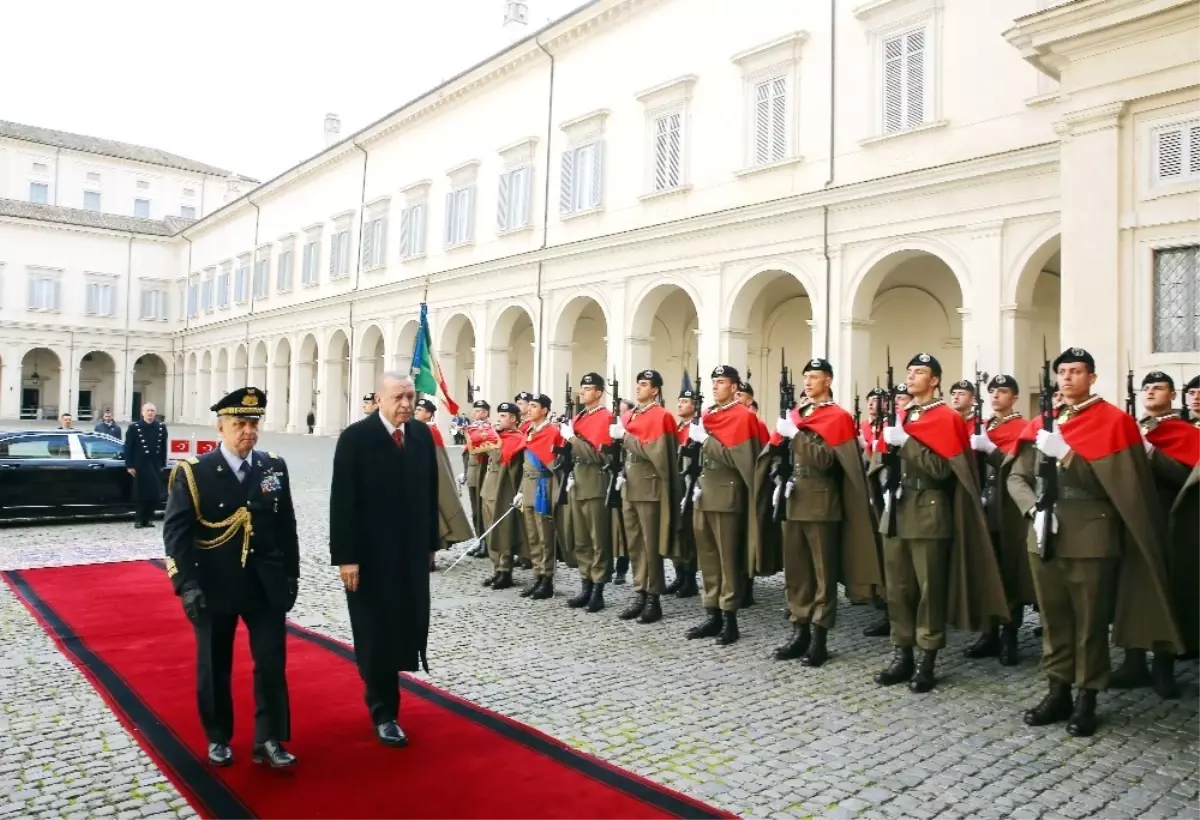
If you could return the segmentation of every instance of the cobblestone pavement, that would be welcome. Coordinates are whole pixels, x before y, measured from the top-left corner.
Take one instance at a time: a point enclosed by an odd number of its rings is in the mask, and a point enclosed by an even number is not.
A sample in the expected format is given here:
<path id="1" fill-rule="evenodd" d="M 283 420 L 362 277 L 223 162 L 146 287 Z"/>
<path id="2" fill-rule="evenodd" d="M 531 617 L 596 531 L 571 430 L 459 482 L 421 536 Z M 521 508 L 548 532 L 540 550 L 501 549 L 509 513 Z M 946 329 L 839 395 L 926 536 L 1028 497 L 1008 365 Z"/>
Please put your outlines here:
<path id="1" fill-rule="evenodd" d="M 844 605 L 831 640 L 832 660 L 819 671 L 770 659 L 770 651 L 787 636 L 780 578 L 757 582 L 758 606 L 743 613 L 743 640 L 729 648 L 682 640 L 683 631 L 702 614 L 697 599 L 666 599 L 664 621 L 647 627 L 616 620 L 615 613 L 632 595 L 628 587 L 609 587 L 609 610 L 593 615 L 564 608 L 565 595 L 578 588 L 574 571 L 560 566 L 558 594 L 552 601 L 532 602 L 479 587 L 487 562 L 466 558 L 448 576 L 444 571 L 454 556 L 444 552 L 435 579 L 430 682 L 528 724 L 620 766 L 744 816 L 765 817 L 1198 817 L 1197 663 L 1181 664 L 1182 701 L 1164 702 L 1147 690 L 1101 695 L 1102 729 L 1091 739 L 1070 739 L 1060 726 L 1034 730 L 1023 725 L 1020 712 L 1041 698 L 1044 683 L 1035 671 L 1039 648 L 1027 625 L 1022 634 L 1023 663 L 1014 669 L 960 658 L 971 636 L 955 633 L 939 664 L 940 685 L 926 697 L 875 686 L 870 677 L 888 656 L 887 640 L 862 638 L 860 629 L 875 613 Z M 59 652 L 5 585 L 0 589 L 0 819 L 30 816 L 193 817 L 191 809 L 124 730 L 78 671 Z M 327 554 L 327 489 L 333 439 L 265 434 L 260 445 L 287 457 L 295 486 L 304 566 L 295 620 L 343 639 L 351 637 L 343 597 Z M 160 530 L 136 532 L 128 521 L 0 528 L 0 569 L 161 556 Z"/>

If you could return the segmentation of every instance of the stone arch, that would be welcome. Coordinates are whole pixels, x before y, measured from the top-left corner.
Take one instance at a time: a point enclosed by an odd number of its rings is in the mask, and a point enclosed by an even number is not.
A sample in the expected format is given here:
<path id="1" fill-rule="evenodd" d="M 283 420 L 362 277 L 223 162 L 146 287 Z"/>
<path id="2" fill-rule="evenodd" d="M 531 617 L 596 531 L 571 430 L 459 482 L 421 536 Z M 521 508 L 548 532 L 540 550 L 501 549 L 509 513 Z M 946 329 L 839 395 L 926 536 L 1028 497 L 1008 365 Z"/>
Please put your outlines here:
<path id="1" fill-rule="evenodd" d="M 322 400 L 320 404 L 324 418 L 318 418 L 318 422 L 324 433 L 334 433 L 344 428 L 348 424 L 350 401 L 350 360 L 351 350 L 349 338 L 346 332 L 340 328 L 336 328 L 330 334 L 326 342 L 325 375 L 322 386 Z"/>
<path id="2" fill-rule="evenodd" d="M 537 343 L 533 315 L 522 302 L 512 302 L 499 308 L 495 313 L 488 334 L 488 350 L 490 366 L 485 389 L 493 397 L 493 402 L 509 400 L 519 391 L 539 389 L 534 383 L 534 348 Z"/>
<path id="3" fill-rule="evenodd" d="M 1005 287 L 1005 297 L 1012 297 L 1002 305 L 1002 343 L 1004 347 L 1004 358 L 1023 391 L 1016 408 L 1030 415 L 1036 407 L 1038 380 L 1041 372 L 1043 339 L 1051 357 L 1063 348 L 1061 337 L 1061 229 L 1056 227 L 1040 235 L 1021 253 Z"/>
<path id="4" fill-rule="evenodd" d="M 963 303 L 967 303 L 970 290 L 970 281 L 967 267 L 960 254 L 948 242 L 932 237 L 905 237 L 887 245 L 875 252 L 859 267 L 847 288 L 844 315 L 859 319 L 868 318 L 874 299 L 880 286 L 891 272 L 905 262 L 924 255 L 936 258 L 945 265 L 954 277 Z"/>
<path id="5" fill-rule="evenodd" d="M 250 365 L 247 345 L 243 342 L 239 342 L 234 349 L 229 377 L 229 387 L 255 385 L 250 372 Z M 261 382 L 257 386 L 261 386 Z"/>
<path id="6" fill-rule="evenodd" d="M 61 412 L 60 405 L 65 399 L 64 381 L 69 381 L 67 372 L 62 366 L 62 360 L 59 353 L 48 347 L 29 348 L 23 355 L 20 362 L 21 372 L 20 378 L 21 392 L 19 413 L 21 419 L 54 419 Z"/>
<path id="7" fill-rule="evenodd" d="M 292 359 L 291 342 L 286 336 L 277 340 L 274 346 L 274 351 L 270 352 L 265 341 L 260 342 L 256 348 L 255 361 L 258 357 L 258 347 L 260 347 L 266 358 L 264 366 L 267 372 L 265 381 L 268 394 L 268 405 L 266 422 L 268 429 L 294 431 L 296 422 L 292 417 L 291 384 Z"/>
<path id="8" fill-rule="evenodd" d="M 230 363 L 229 348 L 221 347 L 216 355 L 212 379 L 211 393 L 207 399 L 210 405 L 215 403 L 232 389 L 231 385 L 236 381 L 230 369 Z"/>
<path id="9" fill-rule="evenodd" d="M 468 315 L 462 312 L 455 312 L 446 318 L 435 349 L 448 387 L 452 392 L 452 397 L 462 406 L 466 404 L 469 391 L 468 382 L 479 398 L 484 393 L 478 389 L 479 377 L 479 341 L 474 324 Z M 402 343 L 407 344 L 397 355 L 411 367 L 411 357 L 416 338 L 417 325 L 413 323 L 410 328 L 405 328 L 404 333 L 411 329 L 411 340 L 406 342 L 402 338 Z M 503 400 L 497 397 L 492 402 Z"/>
<path id="10" fill-rule="evenodd" d="M 78 373 L 78 391 L 73 397 L 69 411 L 73 413 L 78 421 L 89 422 L 99 418 L 104 409 L 111 408 L 115 413 L 119 413 L 118 389 L 124 390 L 124 385 L 118 385 L 116 356 L 103 350 L 94 349 L 81 354 L 77 365 Z"/>
<path id="11" fill-rule="evenodd" d="M 820 286 L 807 269 L 797 263 L 781 259 L 773 259 L 756 263 L 745 270 L 733 284 L 725 301 L 726 308 L 721 318 L 723 327 L 745 327 L 749 319 L 749 314 L 759 294 L 774 281 L 784 276 L 790 276 L 796 281 L 811 303 L 812 318 L 821 315 Z"/>
<path id="12" fill-rule="evenodd" d="M 583 374 L 593 371 L 611 379 L 608 338 L 610 334 L 609 314 L 594 292 L 581 293 L 573 289 L 573 295 L 559 308 L 549 348 L 550 395 L 557 409 L 564 400 L 567 387 L 572 397 L 577 395 L 579 382 Z M 563 412 L 570 412 L 571 407 L 562 407 Z"/>
<path id="13" fill-rule="evenodd" d="M 147 403 L 154 404 L 159 414 L 166 416 L 167 412 L 169 374 L 166 360 L 158 353 L 149 352 L 139 356 L 135 361 L 132 369 L 129 402 L 129 413 L 131 420 L 140 417 L 142 406 Z"/>
<path id="14" fill-rule="evenodd" d="M 419 320 L 411 319 L 403 323 L 397 336 L 392 365 L 392 369 L 401 372 L 408 372 L 411 368 L 413 354 L 419 325 Z"/>
<path id="15" fill-rule="evenodd" d="M 628 380 L 636 372 L 648 368 L 656 369 L 664 379 L 664 394 L 668 394 L 680 384 L 685 368 L 694 382 L 697 376 L 696 367 L 698 344 L 697 336 L 700 302 L 693 288 L 682 279 L 673 276 L 657 279 L 639 293 L 631 313 L 630 334 L 626 341 L 627 348 L 626 359 L 628 370 L 624 375 Z"/>
<path id="16" fill-rule="evenodd" d="M 297 355 L 298 379 L 298 390 L 297 403 L 298 423 L 302 423 L 309 413 L 316 413 L 319 390 L 317 381 L 320 371 L 319 361 L 320 351 L 316 336 L 312 333 L 308 333 L 300 338 Z"/>
<path id="17" fill-rule="evenodd" d="M 358 407 L 357 401 L 361 396 L 373 391 L 378 380 L 386 368 L 386 344 L 383 332 L 378 325 L 371 323 L 363 330 L 357 350 L 357 383 L 355 400 Z"/>
<path id="18" fill-rule="evenodd" d="M 247 369 L 242 372 L 248 374 L 247 384 L 269 391 L 269 355 L 266 340 L 259 339 L 253 343 Z"/>

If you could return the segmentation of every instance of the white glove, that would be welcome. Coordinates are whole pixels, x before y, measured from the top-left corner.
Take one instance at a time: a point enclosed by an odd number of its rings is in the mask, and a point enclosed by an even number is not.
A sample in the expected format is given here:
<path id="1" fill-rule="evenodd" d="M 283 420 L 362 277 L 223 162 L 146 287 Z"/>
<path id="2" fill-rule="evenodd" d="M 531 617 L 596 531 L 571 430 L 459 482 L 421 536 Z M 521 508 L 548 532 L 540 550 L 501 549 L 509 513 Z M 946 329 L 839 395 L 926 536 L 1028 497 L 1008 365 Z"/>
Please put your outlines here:
<path id="1" fill-rule="evenodd" d="M 784 496 L 785 498 L 789 498 L 795 488 L 795 484 L 793 480 L 788 480 L 785 487 Z"/>
<path id="2" fill-rule="evenodd" d="M 699 424 L 690 424 L 689 435 L 690 440 L 702 445 L 709 435 L 704 428 L 703 423 Z"/>
<path id="3" fill-rule="evenodd" d="M 615 482 L 615 489 L 618 493 L 626 482 L 625 476 L 622 475 L 618 475 Z"/>
<path id="4" fill-rule="evenodd" d="M 900 427 L 884 427 L 883 432 L 883 440 L 890 446 L 903 446 L 910 436 Z"/>
<path id="5" fill-rule="evenodd" d="M 563 438 L 567 440 L 575 438 L 575 434 L 572 423 L 568 421 L 560 425 L 560 431 Z"/>
<path id="6" fill-rule="evenodd" d="M 465 485 L 467 480 L 465 474 L 458 474 L 457 478 L 457 482 L 460 486 Z"/>
<path id="7" fill-rule="evenodd" d="M 513 501 L 513 506 L 521 507 L 523 499 L 523 493 L 519 492 L 514 495 Z"/>
<path id="8" fill-rule="evenodd" d="M 702 491 L 700 486 L 698 482 L 693 492 L 693 503 L 698 503 L 702 495 Z"/>
<path id="9" fill-rule="evenodd" d="M 566 486 L 567 491 L 569 494 L 575 485 L 575 478 L 572 473 L 568 478 Z"/>
<path id="10" fill-rule="evenodd" d="M 1152 453 L 1154 449 L 1154 445 L 1150 442 L 1145 432 L 1143 430 L 1142 435 L 1143 444 L 1145 451 L 1146 455 L 1149 457 Z"/>
<path id="11" fill-rule="evenodd" d="M 615 440 L 620 440 L 624 438 L 626 431 L 622 423 L 618 419 L 618 421 L 610 425 L 609 432 L 611 438 Z"/>
<path id="12" fill-rule="evenodd" d="M 985 455 L 990 454 L 997 449 L 996 445 L 992 442 L 986 432 L 982 432 L 971 436 L 971 443 L 972 449 Z"/>
<path id="13" fill-rule="evenodd" d="M 1040 510 L 1035 513 L 1034 524 L 1035 532 L 1039 547 L 1043 546 L 1043 530 L 1045 519 L 1047 512 L 1043 510 Z M 1051 530 L 1053 534 L 1058 534 L 1058 521 L 1056 516 L 1051 512 L 1049 514 L 1051 518 Z"/>
<path id="14" fill-rule="evenodd" d="M 1036 446 L 1044 455 L 1061 460 L 1071 451 L 1061 433 L 1057 431 L 1051 432 L 1044 430 L 1037 430 L 1036 439 Z"/>
<path id="15" fill-rule="evenodd" d="M 776 427 L 776 431 L 782 438 L 787 439 L 793 438 L 797 434 L 798 430 L 793 421 L 789 418 L 783 418 L 778 420 Z"/>

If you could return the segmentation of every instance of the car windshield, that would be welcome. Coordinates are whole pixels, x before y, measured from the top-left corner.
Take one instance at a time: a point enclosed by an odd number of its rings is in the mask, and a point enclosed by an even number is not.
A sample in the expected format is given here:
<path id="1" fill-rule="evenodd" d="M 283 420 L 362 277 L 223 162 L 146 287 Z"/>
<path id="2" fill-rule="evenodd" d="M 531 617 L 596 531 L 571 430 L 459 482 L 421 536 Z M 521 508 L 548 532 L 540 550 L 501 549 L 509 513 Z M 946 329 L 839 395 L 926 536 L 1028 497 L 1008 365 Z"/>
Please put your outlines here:
<path id="1" fill-rule="evenodd" d="M 21 459 L 70 459 L 70 447 L 67 435 L 51 434 L 26 436 L 0 442 L 0 458 Z"/>

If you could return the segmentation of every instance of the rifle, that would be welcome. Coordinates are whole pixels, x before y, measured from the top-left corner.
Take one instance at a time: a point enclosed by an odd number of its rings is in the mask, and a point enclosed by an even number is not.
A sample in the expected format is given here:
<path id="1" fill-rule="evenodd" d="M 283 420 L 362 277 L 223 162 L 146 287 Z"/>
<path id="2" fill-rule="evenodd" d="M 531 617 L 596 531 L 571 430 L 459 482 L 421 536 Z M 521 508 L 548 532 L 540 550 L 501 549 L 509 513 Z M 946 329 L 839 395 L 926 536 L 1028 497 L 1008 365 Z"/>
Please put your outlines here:
<path id="1" fill-rule="evenodd" d="M 987 373 L 978 369 L 978 362 L 976 362 L 975 375 L 974 427 L 973 431 L 976 436 L 981 435 L 983 431 L 982 414 L 983 409 L 982 392 L 989 378 Z M 981 490 L 986 484 L 988 463 L 986 455 L 982 453 L 976 453 L 977 465 Z"/>
<path id="2" fill-rule="evenodd" d="M 886 470 L 886 479 L 884 487 L 884 500 L 887 519 L 885 533 L 887 537 L 895 537 L 897 530 L 897 496 L 900 484 L 901 463 L 898 446 L 889 445 L 883 459 L 883 463 Z M 894 372 L 890 360 L 890 345 L 886 353 L 886 376 L 888 404 L 887 426 L 895 427 L 897 423 L 897 393 L 894 381 Z"/>
<path id="3" fill-rule="evenodd" d="M 681 513 L 676 523 L 676 531 L 681 531 L 689 513 L 692 512 L 694 491 L 702 469 L 701 446 L 689 438 L 678 450 L 678 468 L 683 480 L 684 495 L 682 500 Z M 703 400 L 700 388 L 701 381 L 698 357 L 696 364 L 697 377 L 694 402 L 694 411 L 690 424 L 700 424 L 703 405 Z"/>
<path id="4" fill-rule="evenodd" d="M 1180 417 L 1183 421 L 1188 422 L 1190 421 L 1190 414 L 1187 401 L 1187 390 L 1183 388 L 1180 392 Z M 1181 373 L 1181 384 L 1186 385 L 1186 373 Z"/>
<path id="5" fill-rule="evenodd" d="M 1045 513 L 1039 538 L 1039 554 L 1042 560 L 1051 560 L 1053 550 L 1053 514 L 1058 498 L 1058 460 L 1043 454 L 1037 472 L 1037 492 L 1036 510 Z M 1041 415 L 1043 429 L 1049 432 L 1053 432 L 1054 422 L 1053 388 L 1050 375 L 1050 362 L 1046 355 L 1044 341 L 1043 346 L 1044 363 L 1042 368 L 1041 385 L 1039 396 L 1039 411 Z"/>
<path id="6" fill-rule="evenodd" d="M 1126 412 L 1136 420 L 1137 416 L 1134 381 L 1134 373 L 1129 356 L 1127 355 L 1127 367 L 1126 388 L 1127 392 L 1126 401 Z"/>
<path id="7" fill-rule="evenodd" d="M 605 496 L 606 507 L 620 510 L 621 504 L 620 491 L 617 486 L 618 479 L 623 471 L 623 446 L 621 441 L 615 440 L 602 448 L 602 453 L 607 457 L 603 470 L 608 473 L 608 479 Z M 612 390 L 612 411 L 615 418 L 620 419 L 620 407 L 619 386 L 614 369 L 613 377 L 610 383 Z"/>
<path id="8" fill-rule="evenodd" d="M 556 457 L 553 469 L 559 480 L 559 489 L 555 504 L 556 507 L 567 506 L 569 502 L 568 491 L 568 483 L 573 470 L 573 459 L 572 446 L 569 441 L 565 441 L 552 449 Z M 573 406 L 570 375 L 566 375 L 566 384 L 564 405 L 567 420 L 573 420 Z"/>
<path id="9" fill-rule="evenodd" d="M 773 448 L 775 457 L 771 470 L 771 477 L 774 484 L 772 518 L 773 522 L 780 522 L 785 518 L 786 506 L 786 486 L 793 472 L 792 444 L 790 440 L 785 439 Z M 790 383 L 788 370 L 785 363 L 785 353 L 781 348 L 781 366 L 779 387 L 780 395 L 779 401 L 780 405 L 779 415 L 780 419 L 786 419 L 790 410 L 794 403 L 793 387 Z"/>
<path id="10" fill-rule="evenodd" d="M 855 383 L 854 411 L 853 415 L 856 434 L 861 430 L 861 421 L 860 398 L 857 386 L 857 383 Z"/>

